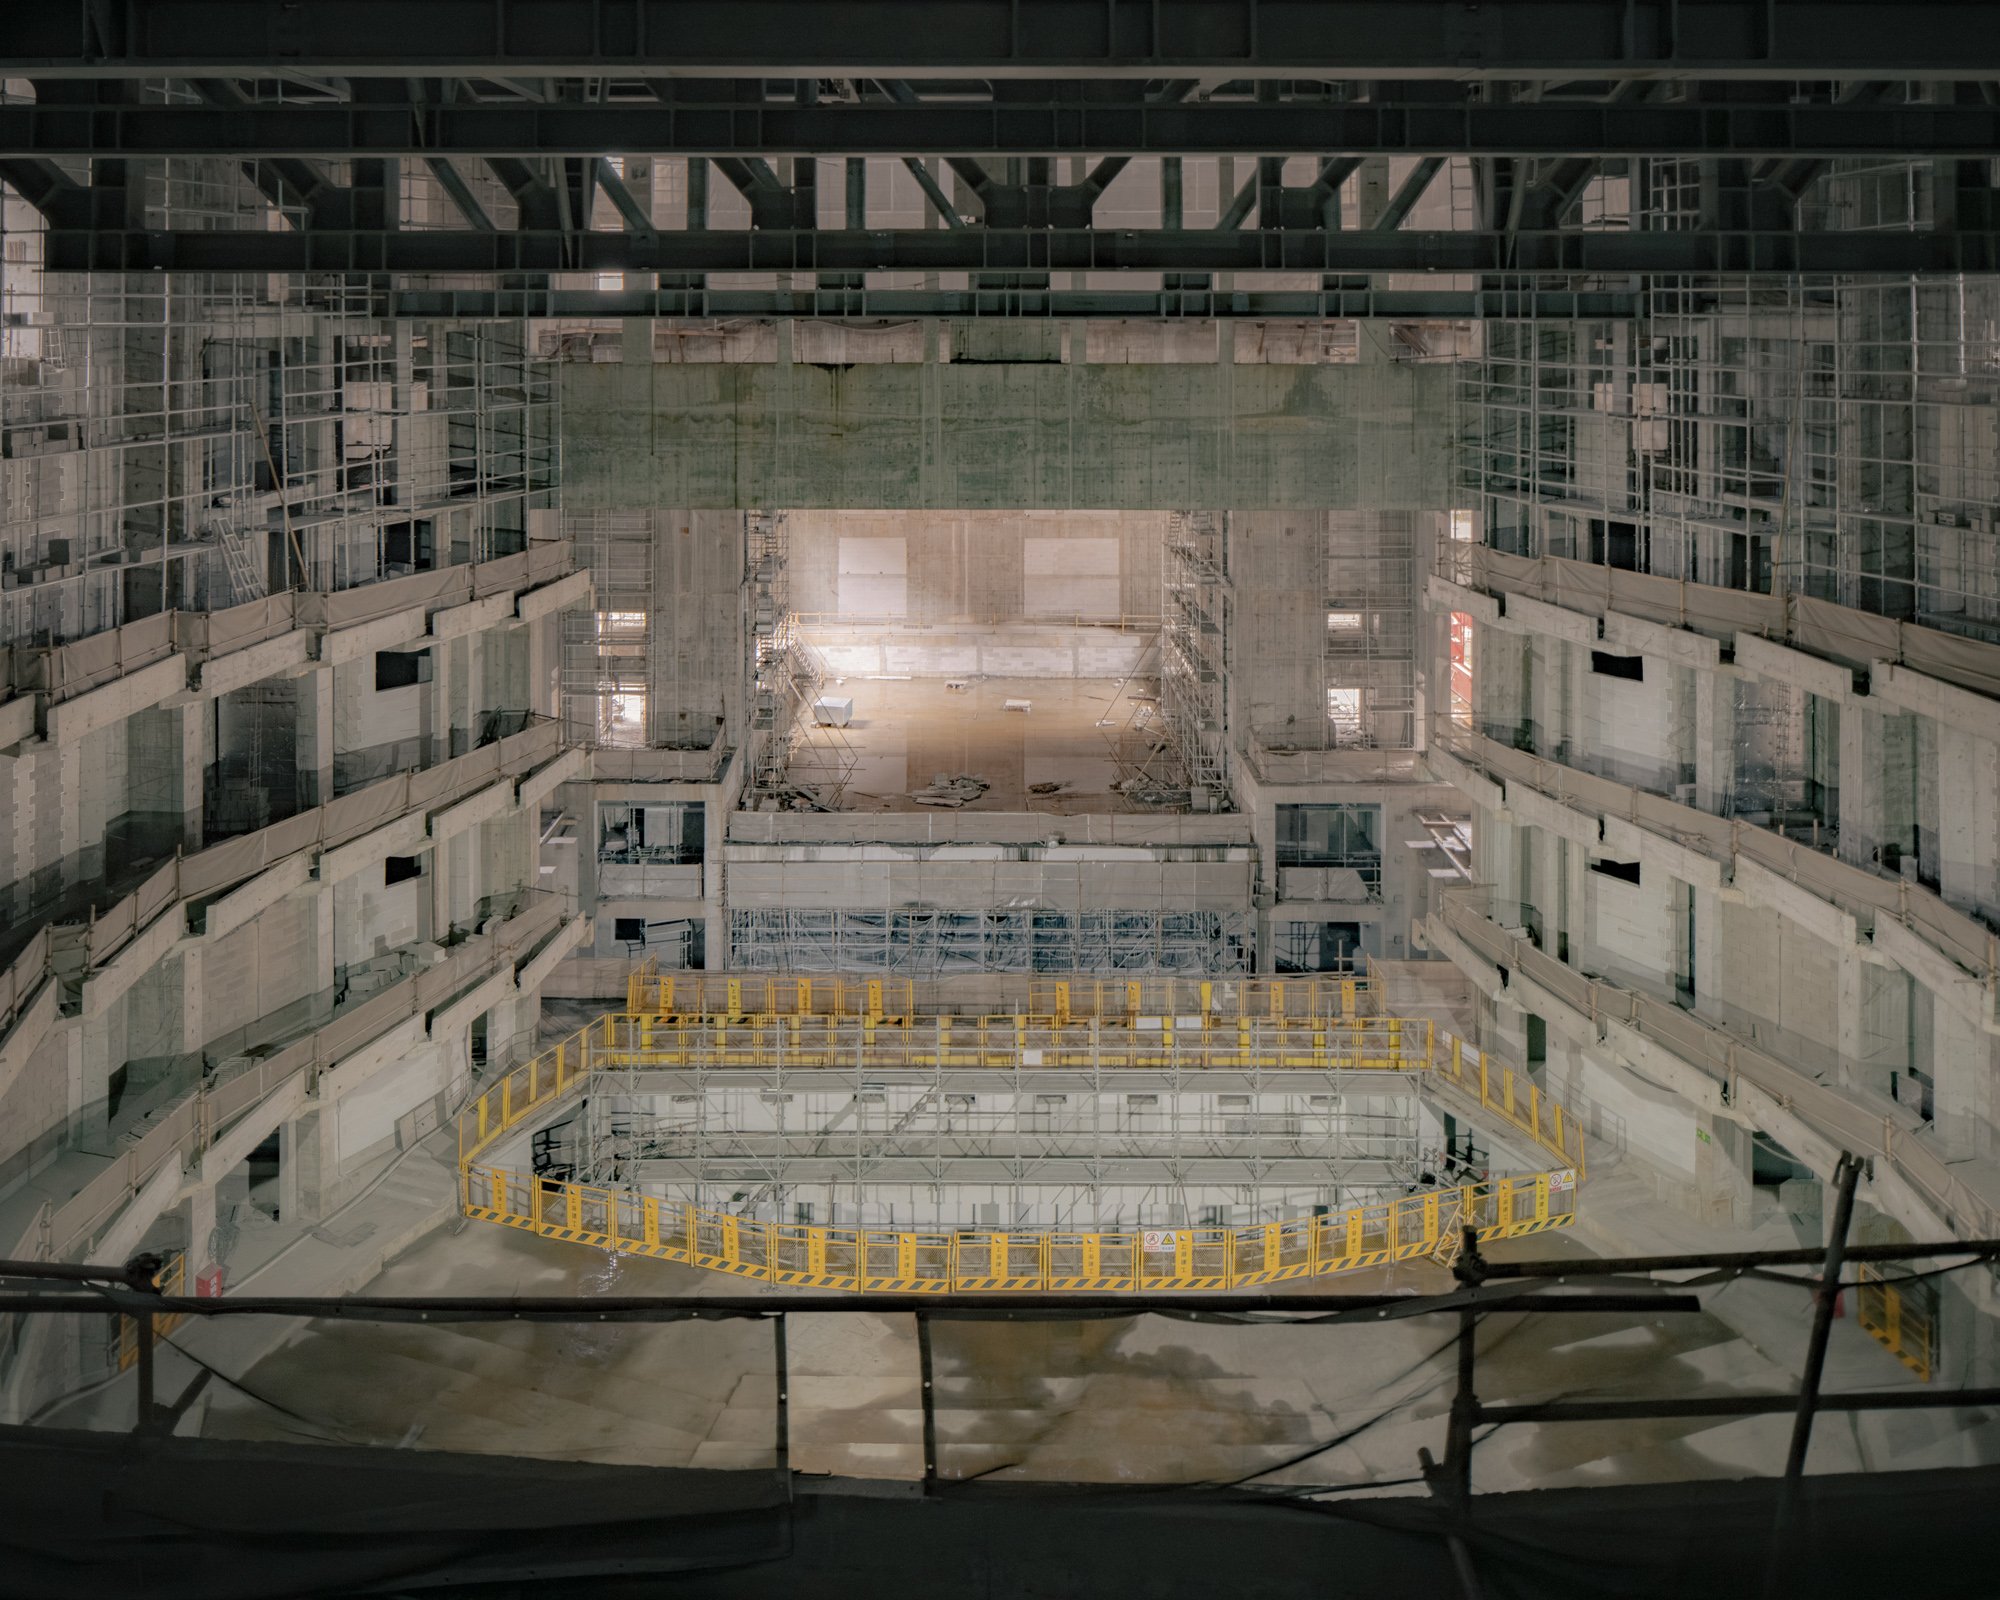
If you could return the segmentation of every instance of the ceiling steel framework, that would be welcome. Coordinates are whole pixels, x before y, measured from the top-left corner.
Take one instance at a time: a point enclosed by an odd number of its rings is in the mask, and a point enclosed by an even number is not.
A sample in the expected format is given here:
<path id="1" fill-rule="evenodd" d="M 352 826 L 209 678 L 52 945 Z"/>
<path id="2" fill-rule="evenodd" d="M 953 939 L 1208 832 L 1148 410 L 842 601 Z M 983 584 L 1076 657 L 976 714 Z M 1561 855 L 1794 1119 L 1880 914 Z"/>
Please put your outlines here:
<path id="1" fill-rule="evenodd" d="M 223 76 L 272 68 L 332 75 L 778 75 L 906 73 L 993 78 L 1134 77 L 1194 72 L 1283 79 L 1311 76 L 1440 79 L 1699 76 L 1948 79 L 1998 75 L 2000 39 L 1984 0 L 1102 0 L 952 0 L 948 25 L 934 0 L 425 0 L 420 6 L 384 0 L 38 0 L 0 12 L 0 69 L 13 76 Z"/>
<path id="2" fill-rule="evenodd" d="M 1979 227 L 1921 232 L 1808 233 L 1710 228 L 1665 232 L 959 228 L 929 231 L 773 230 L 634 231 L 392 231 L 353 226 L 312 227 L 301 231 L 152 231 L 108 225 L 52 228 L 45 240 L 45 264 L 57 271 L 524 273 L 629 271 L 687 273 L 963 272 L 981 275 L 1076 272 L 1459 273 L 1745 275 L 1987 273 L 2000 271 L 2000 231 Z"/>
<path id="3" fill-rule="evenodd" d="M 966 156 L 1399 154 L 1667 156 L 1872 156 L 1919 149 L 1930 155 L 1980 157 L 2000 148 L 2000 104 L 1793 102 L 1785 98 L 1751 103 L 1644 103 L 1542 99 L 1522 102 L 1196 98 L 1170 104 L 1142 101 L 1125 91 L 1118 100 L 1067 101 L 1040 84 L 1034 99 L 886 98 L 799 104 L 768 99 L 761 89 L 730 98 L 597 104 L 521 97 L 382 105 L 345 100 L 200 106 L 62 101 L 0 106 L 0 153 L 47 157 L 261 156 L 310 158 L 504 156 L 874 154 L 945 152 Z"/>

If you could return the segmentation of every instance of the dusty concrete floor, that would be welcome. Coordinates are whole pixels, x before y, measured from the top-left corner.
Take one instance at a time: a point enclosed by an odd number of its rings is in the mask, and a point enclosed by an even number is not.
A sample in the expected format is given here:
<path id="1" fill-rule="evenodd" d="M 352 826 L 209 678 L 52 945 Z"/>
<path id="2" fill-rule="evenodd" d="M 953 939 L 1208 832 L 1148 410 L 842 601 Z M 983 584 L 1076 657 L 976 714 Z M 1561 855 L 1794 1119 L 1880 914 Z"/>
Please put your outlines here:
<path id="1" fill-rule="evenodd" d="M 1164 809 L 1132 802 L 1110 788 L 1113 782 L 1145 766 L 1152 747 L 1164 738 L 1149 684 L 1136 680 L 983 678 L 972 680 L 965 691 L 948 690 L 943 679 L 878 680 L 829 680 L 824 693 L 854 700 L 853 722 L 842 730 L 820 730 L 794 771 L 805 782 L 849 758 L 854 764 L 842 798 L 843 810 L 925 811 L 909 796 L 940 773 L 982 776 L 991 787 L 965 810 L 1068 813 Z M 1149 764 L 1149 775 L 1166 783 L 1181 783 L 1176 762 L 1163 752 Z M 1033 708 L 1026 713 L 1005 711 L 1007 699 L 1026 699 Z M 1053 795 L 1033 793 L 1031 785 L 1062 784 Z"/>
<path id="2" fill-rule="evenodd" d="M 1109 1481 L 1257 1481 L 1375 1486 L 1370 1492 L 1412 1492 L 1420 1446 L 1441 1454 L 1453 1377 L 1452 1324 L 1440 1316 L 1336 1327 L 1223 1325 L 1149 1316 L 1115 1321 L 933 1325 L 940 1466 L 944 1475 Z M 659 1326 L 310 1326 L 243 1376 L 248 1395 L 216 1385 L 203 1427 L 210 1436 L 310 1438 L 639 1464 L 748 1467 L 773 1461 L 773 1343 L 767 1325 L 720 1321 Z M 1727 1294 L 1775 1294 L 1767 1339 L 1750 1340 L 1710 1314 L 1490 1316 L 1480 1326 L 1479 1392 L 1487 1400 L 1789 1389 L 1806 1328 L 1802 1295 L 1739 1284 Z M 795 1316 L 789 1340 L 791 1463 L 798 1471 L 895 1478 L 921 1475 L 921 1416 L 915 1324 L 906 1316 Z M 1781 1467 L 1790 1419 L 1510 1427 L 1483 1441 L 1474 1460 L 1478 1488 L 1743 1475 Z M 645 1259 L 623 1259 L 475 1222 L 432 1234 L 385 1271 L 369 1292 L 462 1294 L 759 1294 L 755 1284 Z M 1828 1418 L 1815 1444 L 1814 1470 L 1957 1461 L 1988 1447 L 1971 1437 L 1869 1443 L 1846 1418 Z M 1846 1321 L 1835 1329 L 1839 1386 L 1892 1386 L 1901 1369 Z M 1446 1287 L 1441 1270 L 1426 1263 L 1321 1282 L 1328 1293 Z M 1579 1254 L 1576 1240 L 1560 1234 L 1513 1242 L 1512 1250 Z"/>

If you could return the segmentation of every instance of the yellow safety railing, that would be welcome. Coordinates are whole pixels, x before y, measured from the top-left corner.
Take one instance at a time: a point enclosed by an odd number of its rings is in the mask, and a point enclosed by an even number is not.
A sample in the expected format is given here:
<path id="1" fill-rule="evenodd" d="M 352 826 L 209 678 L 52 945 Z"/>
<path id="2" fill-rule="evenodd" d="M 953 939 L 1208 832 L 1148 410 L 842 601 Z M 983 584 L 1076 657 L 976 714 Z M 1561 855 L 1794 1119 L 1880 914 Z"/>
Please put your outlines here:
<path id="1" fill-rule="evenodd" d="M 1930 1382 L 1937 1366 L 1937 1293 L 1934 1281 L 1892 1277 L 1870 1262 L 1859 1265 L 1857 1289 L 1857 1319 L 1861 1328 L 1882 1344 L 1922 1381 Z"/>
<path id="2" fill-rule="evenodd" d="M 1220 979 L 1034 979 L 1026 982 L 1026 1017 L 1061 1024 L 1082 1020 L 1127 1021 L 1140 1017 L 1172 1018 L 1184 1025 L 1219 1025 L 1245 1020 L 1278 1022 L 1357 1017 L 1376 1013 L 1365 979 L 1332 977 Z M 865 1017 L 902 1022 L 934 1008 L 921 1007 L 914 980 L 897 978 L 715 976 L 683 972 L 662 972 L 650 957 L 628 977 L 626 1014 L 659 1018 L 735 1019 L 796 1016 Z"/>
<path id="3" fill-rule="evenodd" d="M 1370 1015 L 1358 998 L 1353 1011 L 1187 1021 L 1173 1014 L 1138 1014 L 1113 1025 L 1096 1018 L 1035 1016 L 895 1018 L 868 1010 L 614 1014 L 603 1016 L 509 1073 L 467 1105 L 458 1118 L 461 1204 L 464 1214 L 563 1238 L 805 1286 L 897 1289 L 1225 1287 L 1362 1268 L 1434 1251 L 1471 1224 L 1481 1239 L 1518 1236 L 1569 1223 L 1585 1168 L 1583 1129 L 1528 1079 L 1422 1020 Z M 560 1182 L 481 1163 L 480 1158 L 509 1131 L 544 1115 L 594 1072 L 714 1067 L 853 1068 L 860 1050 L 869 1067 L 1419 1072 L 1447 1103 L 1460 1098 L 1516 1128 L 1557 1160 L 1556 1168 L 1323 1216 L 1251 1227 L 1086 1233 L 886 1232 L 765 1223 L 621 1190 Z M 818 992 L 833 1000 L 845 991 L 827 985 Z"/>
<path id="4" fill-rule="evenodd" d="M 185 1293 L 186 1262 L 184 1253 L 176 1252 L 167 1256 L 154 1276 L 154 1283 L 163 1295 L 177 1297 Z M 117 1367 L 121 1372 L 130 1369 L 138 1360 L 138 1325 L 135 1319 L 121 1315 L 118 1319 Z M 154 1338 L 159 1338 L 179 1327 L 186 1318 L 184 1313 L 159 1314 L 152 1319 Z"/>
<path id="5" fill-rule="evenodd" d="M 1567 1226 L 1575 1216 L 1575 1173 L 1542 1173 L 1420 1193 L 1338 1212 L 1240 1228 L 1192 1227 L 1085 1232 L 1046 1230 L 894 1231 L 762 1222 L 622 1189 L 539 1178 L 529 1173 L 472 1164 L 465 1169 L 464 1214 L 556 1239 L 700 1266 L 773 1283 L 816 1289 L 892 1292 L 1219 1290 L 1353 1271 L 1422 1256 L 1449 1258 L 1469 1225 L 1482 1243 Z"/>

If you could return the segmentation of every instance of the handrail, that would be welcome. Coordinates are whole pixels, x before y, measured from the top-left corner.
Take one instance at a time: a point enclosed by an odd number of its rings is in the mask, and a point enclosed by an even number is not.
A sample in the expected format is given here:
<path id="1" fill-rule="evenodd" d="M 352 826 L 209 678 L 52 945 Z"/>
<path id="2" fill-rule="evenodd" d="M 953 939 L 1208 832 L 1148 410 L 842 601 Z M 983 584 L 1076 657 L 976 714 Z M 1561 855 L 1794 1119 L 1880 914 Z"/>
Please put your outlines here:
<path id="1" fill-rule="evenodd" d="M 1432 736 L 1443 750 L 1503 783 L 1521 783 L 1565 806 L 1628 822 L 1727 866 L 1746 859 L 1796 884 L 1850 914 L 1889 915 L 1993 992 L 2000 987 L 2000 936 L 1923 886 L 1873 872 L 1739 818 L 1723 817 L 1531 753 L 1515 751 L 1482 733 L 1441 724 Z"/>
<path id="2" fill-rule="evenodd" d="M 1982 695 L 2000 696 L 2000 645 L 1850 607 L 1790 590 L 1768 595 L 1619 569 L 1557 556 L 1521 557 L 1479 543 L 1444 541 L 1438 548 L 1437 576 L 1462 586 L 1524 596 L 1592 616 L 1613 611 L 1726 639 L 1745 632 L 1784 643 L 1822 658 L 1864 668 L 1878 661 L 1894 663 Z"/>
<path id="3" fill-rule="evenodd" d="M 447 952 L 440 962 L 391 986 L 268 1057 L 251 1063 L 241 1073 L 207 1082 L 153 1118 L 142 1137 L 125 1147 L 80 1189 L 30 1228 L 11 1254 L 20 1257 L 59 1258 L 108 1222 L 165 1162 L 191 1154 L 203 1140 L 296 1075 L 336 1063 L 409 1018 L 427 1013 L 505 963 L 510 969 L 562 925 L 561 904 L 551 897 Z"/>
<path id="4" fill-rule="evenodd" d="M 257 874 L 302 851 L 331 849 L 421 808 L 428 811 L 448 805 L 501 778 L 525 774 L 563 751 L 560 726 L 543 720 L 517 734 L 419 772 L 397 774 L 269 826 L 165 861 L 132 891 L 80 923 L 88 969 L 102 964 L 174 905 L 216 893 Z M 0 974 L 0 1041 L 20 1007 L 54 971 L 55 949 L 49 929 L 44 929 Z"/>
<path id="5" fill-rule="evenodd" d="M 1182 1227 L 1079 1232 L 1068 1230 L 881 1230 L 763 1222 L 667 1201 L 635 1191 L 559 1182 L 498 1168 L 468 1166 L 462 1176 L 463 1214 L 561 1240 L 685 1263 L 768 1282 L 821 1289 L 928 1294 L 998 1291 L 1218 1290 L 1361 1270 L 1421 1256 L 1450 1258 L 1469 1228 L 1481 1243 L 1569 1226 L 1575 1219 L 1577 1172 L 1545 1172 L 1423 1192 L 1338 1212 L 1243 1227 Z"/>
<path id="6" fill-rule="evenodd" d="M 1954 1175 L 1943 1158 L 1885 1117 L 1840 1096 L 1815 1078 L 1677 1006 L 1583 974 L 1536 948 L 1530 940 L 1512 936 L 1460 894 L 1447 893 L 1434 917 L 1484 959 L 1519 973 L 1581 1016 L 1615 1020 L 1652 1039 L 1724 1086 L 1728 1101 L 1734 1104 L 1743 1085 L 1770 1096 L 1840 1149 L 1875 1159 L 1896 1173 L 1953 1234 L 1963 1237 L 1991 1237 L 2000 1227 L 2000 1212 Z"/>
<path id="7" fill-rule="evenodd" d="M 1375 1013 L 1368 983 L 1351 977 L 1105 979 L 1073 976 L 1029 979 L 1022 986 L 1026 1015 L 1059 1019 L 1155 1017 L 1204 1021 L 1346 1018 Z M 626 1010 L 633 1015 L 763 1017 L 796 1015 L 910 1017 L 918 1010 L 918 992 L 913 980 L 896 978 L 726 976 L 663 970 L 651 956 L 628 978 Z M 934 1015 L 934 1000 L 926 996 L 925 1015 Z"/>
<path id="8" fill-rule="evenodd" d="M 1424 1020 L 1362 1015 L 1355 980 L 1332 980 L 1358 1010 L 1347 1017 L 1134 1018 L 1115 1021 L 1037 1016 L 899 1018 L 862 1011 L 604 1015 L 512 1071 L 467 1104 L 458 1119 L 460 1208 L 465 1215 L 558 1238 L 807 1287 L 920 1292 L 1017 1289 L 1225 1288 L 1354 1270 L 1421 1255 L 1448 1255 L 1467 1226 L 1483 1241 L 1569 1225 L 1585 1169 L 1582 1125 L 1531 1082 Z M 1148 1068 L 1399 1071 L 1420 1074 L 1420 1085 L 1493 1114 L 1558 1159 L 1558 1168 L 1247 1228 L 952 1230 L 878 1230 L 779 1224 L 667 1201 L 632 1190 L 554 1180 L 479 1161 L 502 1137 L 547 1112 L 599 1072 L 778 1063 L 804 1072 L 850 1066 L 859 1052 L 880 1067 L 1144 1070 Z M 882 983 L 824 980 L 816 992 L 803 979 L 792 1002 L 843 1002 Z M 735 999 L 762 998 L 740 980 L 722 980 Z M 635 992 L 659 979 L 643 969 L 632 978 Z"/>

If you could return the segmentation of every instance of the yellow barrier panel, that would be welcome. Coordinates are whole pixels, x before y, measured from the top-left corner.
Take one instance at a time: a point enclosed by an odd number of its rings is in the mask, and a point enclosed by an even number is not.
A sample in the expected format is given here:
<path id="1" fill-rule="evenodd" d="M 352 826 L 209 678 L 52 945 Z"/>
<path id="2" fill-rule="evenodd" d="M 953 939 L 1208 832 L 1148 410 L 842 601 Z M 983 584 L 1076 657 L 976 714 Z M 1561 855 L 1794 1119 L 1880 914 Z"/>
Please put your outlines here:
<path id="1" fill-rule="evenodd" d="M 1234 1229 L 1209 1227 L 1091 1233 L 1067 1231 L 891 1231 L 769 1223 L 677 1205 L 637 1193 L 520 1176 L 476 1166 L 467 1170 L 465 1213 L 568 1242 L 583 1243 L 805 1288 L 919 1293 L 1113 1291 L 1134 1289 L 1219 1290 L 1353 1271 L 1439 1252 L 1467 1226 L 1481 1243 L 1568 1226 L 1575 1216 L 1575 1182 L 1552 1172 L 1418 1194 L 1337 1213 Z"/>
<path id="2" fill-rule="evenodd" d="M 184 1252 L 173 1252 L 167 1256 L 154 1276 L 154 1284 L 163 1295 L 177 1297 L 185 1294 L 186 1262 Z M 121 1315 L 118 1319 L 117 1367 L 121 1372 L 130 1369 L 138 1361 L 138 1323 L 135 1319 Z M 152 1320 L 154 1338 L 159 1340 L 186 1321 L 185 1313 L 155 1315 Z"/>
<path id="3" fill-rule="evenodd" d="M 783 1015 L 777 983 L 765 984 L 765 1012 L 746 1017 L 663 1008 L 712 998 L 662 977 L 651 992 L 663 1006 L 604 1016 L 503 1077 L 463 1109 L 458 1120 L 461 1207 L 465 1214 L 558 1237 L 778 1282 L 913 1293 L 1010 1288 L 1060 1290 L 1231 1287 L 1354 1270 L 1453 1248 L 1460 1228 L 1470 1226 L 1482 1241 L 1569 1225 L 1585 1166 L 1582 1127 L 1536 1086 L 1494 1066 L 1483 1053 L 1424 1024 L 1371 1013 L 1365 988 L 1350 1001 L 1344 985 L 1235 985 L 1237 1003 L 1269 1006 L 1277 1019 L 1243 1017 L 1234 1029 L 1174 1030 L 1164 1009 L 1157 1029 L 1127 1028 L 1100 1015 L 1112 987 L 1126 1004 L 1175 1002 L 1169 979 L 1149 995 L 1142 984 L 1058 986 L 1072 1017 L 916 1018 L 907 1009 L 913 994 L 799 980 Z M 1171 1229 L 1154 1232 L 937 1233 L 795 1228 L 702 1211 L 633 1191 L 592 1189 L 480 1166 L 483 1151 L 601 1070 L 783 1061 L 797 1069 L 851 1065 L 857 1042 L 885 1067 L 1048 1066 L 1416 1071 L 1501 1118 L 1564 1163 L 1552 1171 L 1331 1214 L 1239 1229 Z M 902 1000 L 905 1012 L 882 1029 L 855 1005 L 865 997 L 870 1010 Z M 1285 1019 L 1285 1008 L 1296 1001 L 1309 1015 Z M 730 980 L 737 1001 L 758 998 Z M 1199 990 L 1205 1019 L 1212 991 Z"/>

